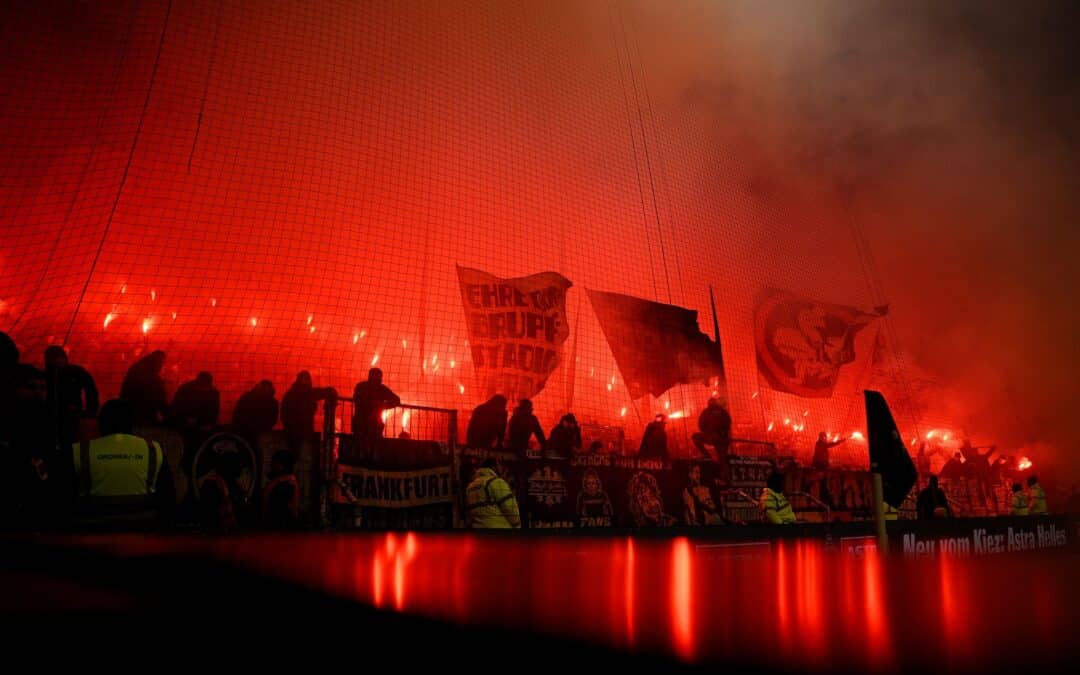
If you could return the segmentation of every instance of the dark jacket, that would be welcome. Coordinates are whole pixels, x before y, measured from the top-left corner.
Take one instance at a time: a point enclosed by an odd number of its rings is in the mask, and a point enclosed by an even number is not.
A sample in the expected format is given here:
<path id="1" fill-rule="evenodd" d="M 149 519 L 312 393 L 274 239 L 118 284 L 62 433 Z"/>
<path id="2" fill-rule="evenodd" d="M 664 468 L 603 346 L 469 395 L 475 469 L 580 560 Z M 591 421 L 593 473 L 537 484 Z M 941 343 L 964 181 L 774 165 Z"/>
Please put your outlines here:
<path id="1" fill-rule="evenodd" d="M 283 428 L 286 432 L 310 434 L 314 432 L 314 420 L 318 405 L 318 401 L 326 399 L 336 395 L 335 389 L 329 388 L 299 387 L 295 385 L 286 390 L 281 403 L 281 420 Z"/>
<path id="2" fill-rule="evenodd" d="M 530 412 L 515 411 L 509 422 L 508 436 L 510 448 L 522 454 L 528 449 L 530 438 L 535 435 L 542 450 L 547 446 L 547 441 L 539 421 L 535 415 Z"/>
<path id="3" fill-rule="evenodd" d="M 488 448 L 501 444 L 506 431 L 507 423 L 507 412 L 504 403 L 500 404 L 489 400 L 475 408 L 469 423 L 467 431 L 467 444 L 474 447 Z"/>
<path id="4" fill-rule="evenodd" d="M 130 367 L 124 379 L 119 397 L 132 405 L 133 417 L 136 424 L 155 424 L 166 416 L 168 399 L 164 380 L 161 376 L 157 364 L 145 357 Z"/>
<path id="5" fill-rule="evenodd" d="M 199 427 L 214 427 L 218 422 L 220 410 L 220 393 L 214 386 L 204 387 L 198 382 L 193 380 L 182 384 L 177 390 L 174 396 L 170 412 L 173 420 L 180 427 L 194 426 Z"/>
<path id="6" fill-rule="evenodd" d="M 243 433 L 252 437 L 268 432 L 273 428 L 278 419 L 279 407 L 277 400 L 272 396 L 267 396 L 256 388 L 243 394 L 237 402 L 233 414 L 233 424 Z"/>
<path id="7" fill-rule="evenodd" d="M 655 421 L 648 424 L 645 430 L 639 450 L 638 456 L 642 458 L 667 458 L 667 439 L 665 426 L 664 422 Z"/>
<path id="8" fill-rule="evenodd" d="M 943 489 L 939 487 L 928 486 L 919 493 L 916 504 L 917 510 L 917 517 L 921 520 L 935 518 L 935 510 L 938 508 L 944 508 L 948 516 L 952 516 L 951 510 L 945 493 Z"/>
<path id="9" fill-rule="evenodd" d="M 85 369 L 80 366 L 72 364 L 61 368 L 51 368 L 46 370 L 46 377 L 48 389 L 48 399 L 51 403 L 55 401 L 59 403 L 62 415 L 78 415 L 85 411 L 89 416 L 96 416 L 99 406 L 99 394 L 93 378 Z M 85 406 L 82 398 L 85 392 Z"/>
<path id="10" fill-rule="evenodd" d="M 576 425 L 566 428 L 561 422 L 551 430 L 548 442 L 548 450 L 563 457 L 569 457 L 573 452 L 582 450 L 582 439 L 580 426 Z"/>
<path id="11" fill-rule="evenodd" d="M 383 411 L 401 405 L 401 399 L 384 384 L 367 381 L 362 381 L 355 386 L 353 394 L 354 410 L 354 431 L 359 423 L 381 429 L 382 422 L 381 415 Z"/>

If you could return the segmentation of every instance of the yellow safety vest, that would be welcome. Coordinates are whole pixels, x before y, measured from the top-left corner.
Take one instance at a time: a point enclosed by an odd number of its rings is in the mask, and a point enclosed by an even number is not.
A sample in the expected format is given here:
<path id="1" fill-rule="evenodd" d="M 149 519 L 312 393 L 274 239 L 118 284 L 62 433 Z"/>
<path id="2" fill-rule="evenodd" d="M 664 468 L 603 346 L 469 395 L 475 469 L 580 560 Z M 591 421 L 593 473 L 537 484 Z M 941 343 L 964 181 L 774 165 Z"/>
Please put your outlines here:
<path id="1" fill-rule="evenodd" d="M 765 487 L 761 499 L 761 506 L 764 516 L 766 522 L 772 524 L 792 524 L 796 522 L 795 516 L 790 504 L 782 492 L 775 492 L 767 487 Z"/>
<path id="2" fill-rule="evenodd" d="M 1010 515 L 1015 516 L 1025 516 L 1029 515 L 1029 510 L 1027 500 L 1023 492 L 1018 491 L 1013 493 Z"/>
<path id="3" fill-rule="evenodd" d="M 468 522 L 470 527 L 478 529 L 507 529 L 520 527 L 520 517 L 516 500 L 507 482 L 499 477 L 492 469 L 483 468 L 478 470 L 466 490 L 466 501 Z"/>
<path id="4" fill-rule="evenodd" d="M 1030 495 L 1029 509 L 1031 515 L 1047 515 L 1048 511 L 1045 490 L 1037 483 L 1034 485 L 1030 486 Z"/>
<path id="5" fill-rule="evenodd" d="M 78 482 L 79 503 L 92 506 L 148 506 L 164 459 L 160 444 L 128 434 L 113 434 L 90 441 L 83 441 L 72 446 L 74 467 Z"/>

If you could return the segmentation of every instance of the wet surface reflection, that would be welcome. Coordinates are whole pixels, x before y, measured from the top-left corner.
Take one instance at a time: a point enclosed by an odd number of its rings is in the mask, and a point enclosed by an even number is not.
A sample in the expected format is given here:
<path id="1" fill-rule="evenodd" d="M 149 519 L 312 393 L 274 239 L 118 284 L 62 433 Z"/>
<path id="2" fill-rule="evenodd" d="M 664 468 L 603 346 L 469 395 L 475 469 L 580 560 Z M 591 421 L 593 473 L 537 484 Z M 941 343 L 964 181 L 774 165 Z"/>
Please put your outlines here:
<path id="1" fill-rule="evenodd" d="M 966 671 L 1061 664 L 1076 651 L 1077 554 L 1017 555 L 974 559 L 950 557 L 916 561 L 884 560 L 870 547 L 857 556 L 825 548 L 817 541 L 729 544 L 698 542 L 686 538 L 514 537 L 449 534 L 392 533 L 348 536 L 295 535 L 210 539 L 96 539 L 85 542 L 126 555 L 176 551 L 206 555 L 259 573 L 383 609 L 416 614 L 467 625 L 507 627 L 605 645 L 624 650 L 665 654 L 680 661 L 737 663 L 766 668 L 826 670 L 840 668 L 876 671 L 907 670 L 928 666 Z"/>

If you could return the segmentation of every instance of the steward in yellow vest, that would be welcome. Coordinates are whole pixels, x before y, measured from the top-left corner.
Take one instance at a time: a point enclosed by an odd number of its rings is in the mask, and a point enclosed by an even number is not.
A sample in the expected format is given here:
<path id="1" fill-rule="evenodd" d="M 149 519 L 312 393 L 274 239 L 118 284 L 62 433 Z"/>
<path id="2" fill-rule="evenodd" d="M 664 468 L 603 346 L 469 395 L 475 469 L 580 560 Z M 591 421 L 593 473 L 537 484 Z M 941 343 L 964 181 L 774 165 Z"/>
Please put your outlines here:
<path id="1" fill-rule="evenodd" d="M 1027 497 L 1022 491 L 1022 487 L 1020 483 L 1012 483 L 1012 497 L 1011 502 L 1010 515 L 1015 516 L 1025 516 L 1029 515 L 1029 510 Z"/>
<path id="2" fill-rule="evenodd" d="M 790 504 L 783 493 L 783 475 L 779 473 L 774 473 L 768 477 L 761 499 L 761 505 L 764 521 L 769 524 L 792 524 L 796 522 L 795 516 Z"/>
<path id="3" fill-rule="evenodd" d="M 148 521 L 171 512 L 174 495 L 172 480 L 162 449 L 158 443 L 132 435 L 133 409 L 124 401 L 115 399 L 108 402 L 100 409 L 99 420 L 100 438 L 73 444 L 73 462 L 77 488 L 76 505 L 78 514 L 90 517 L 90 522 L 107 522 Z"/>
<path id="4" fill-rule="evenodd" d="M 1030 476 L 1027 481 L 1030 495 L 1029 502 L 1029 511 L 1031 515 L 1048 515 L 1047 501 L 1045 492 L 1039 483 L 1036 476 Z"/>
<path id="5" fill-rule="evenodd" d="M 518 505 L 509 484 L 497 475 L 494 469 L 495 459 L 486 459 L 475 472 L 473 479 L 466 489 L 467 520 L 469 527 L 477 529 L 503 529 L 520 528 L 521 523 Z"/>

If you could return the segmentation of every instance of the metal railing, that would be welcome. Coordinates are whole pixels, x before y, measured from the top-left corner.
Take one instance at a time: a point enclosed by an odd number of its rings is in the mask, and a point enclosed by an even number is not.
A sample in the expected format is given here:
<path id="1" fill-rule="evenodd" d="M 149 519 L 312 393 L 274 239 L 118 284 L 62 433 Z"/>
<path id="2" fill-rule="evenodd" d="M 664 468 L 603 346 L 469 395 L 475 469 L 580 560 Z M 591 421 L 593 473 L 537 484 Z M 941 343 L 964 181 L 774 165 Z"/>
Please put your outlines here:
<path id="1" fill-rule="evenodd" d="M 382 416 L 384 426 L 382 438 L 409 438 L 415 440 L 435 441 L 454 446 L 457 440 L 457 410 L 407 404 L 402 404 L 395 407 L 386 409 Z M 334 423 L 334 434 L 351 434 L 354 405 L 351 399 L 339 399 L 332 415 Z"/>

